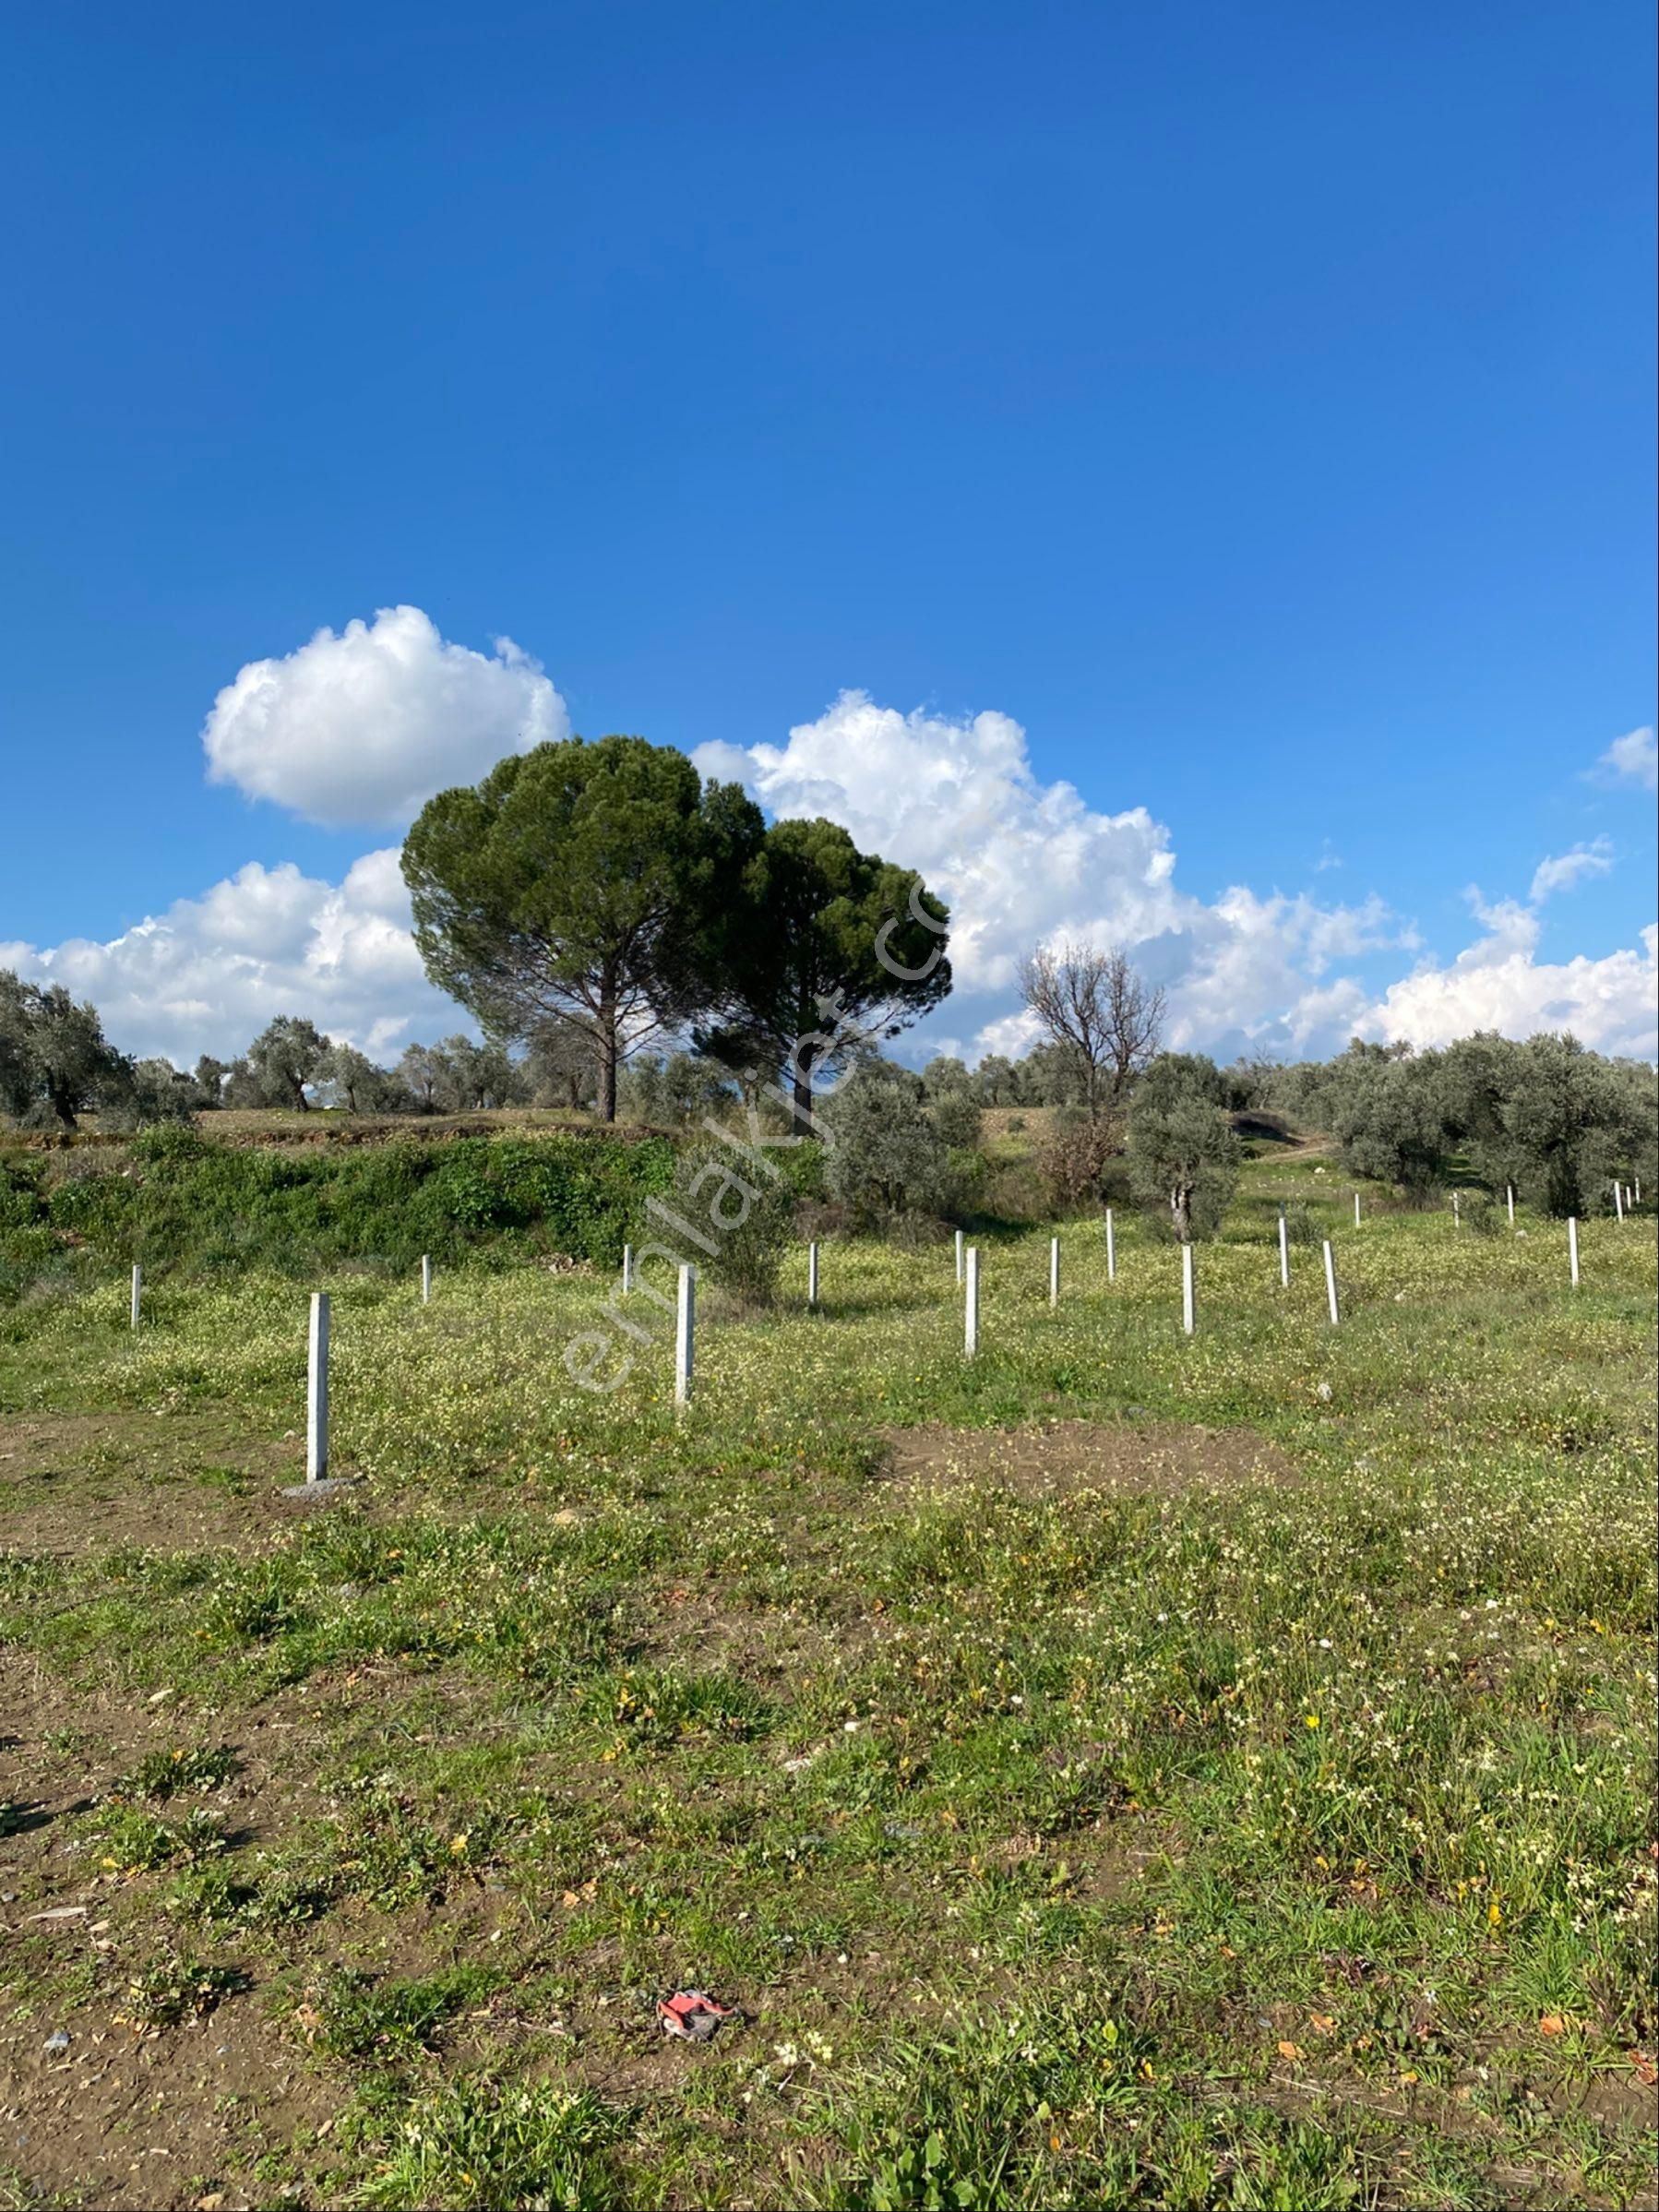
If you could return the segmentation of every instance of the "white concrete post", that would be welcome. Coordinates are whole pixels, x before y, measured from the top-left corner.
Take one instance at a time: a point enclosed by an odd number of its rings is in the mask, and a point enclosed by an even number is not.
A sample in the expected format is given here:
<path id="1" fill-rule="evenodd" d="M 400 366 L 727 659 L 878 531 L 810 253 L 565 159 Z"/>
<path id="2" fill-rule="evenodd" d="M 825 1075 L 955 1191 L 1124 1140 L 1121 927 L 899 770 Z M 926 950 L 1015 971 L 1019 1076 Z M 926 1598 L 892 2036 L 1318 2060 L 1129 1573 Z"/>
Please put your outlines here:
<path id="1" fill-rule="evenodd" d="M 1056 1237 L 1051 1238 L 1049 1270 L 1049 1302 L 1052 1309 L 1057 1307 L 1059 1301 L 1060 1283 L 1060 1239 Z"/>
<path id="2" fill-rule="evenodd" d="M 1617 1218 L 1622 1224 L 1624 1216 L 1624 1210 L 1622 1191 L 1619 1183 L 1616 1180 L 1613 1186 Z"/>
<path id="3" fill-rule="evenodd" d="M 1461 1228 L 1461 1194 L 1455 1190 L 1452 1194 L 1452 1206 L 1454 1217 L 1454 1226 Z"/>
<path id="4" fill-rule="evenodd" d="M 1113 1209 L 1107 1208 L 1105 1214 L 1105 1232 L 1107 1275 L 1109 1283 L 1116 1280 L 1116 1271 L 1115 1226 Z"/>
<path id="5" fill-rule="evenodd" d="M 1359 1227 L 1361 1224 L 1361 1194 L 1356 1190 L 1354 1194 L 1354 1218 L 1355 1228 Z"/>
<path id="6" fill-rule="evenodd" d="M 1515 1197 L 1513 1184 L 1510 1184 L 1505 1187 L 1509 1226 L 1512 1230 L 1514 1226 Z"/>
<path id="7" fill-rule="evenodd" d="M 695 1332 L 695 1269 L 690 1263 L 680 1263 L 678 1271 L 675 1320 L 674 1398 L 676 1407 L 683 1409 L 689 1404 L 693 1387 Z"/>
<path id="8" fill-rule="evenodd" d="M 1580 1263 L 1577 1217 L 1569 1217 L 1568 1225 L 1570 1276 L 1572 1286 L 1578 1286 L 1580 1283 Z"/>
<path id="9" fill-rule="evenodd" d="M 807 1299 L 809 1309 L 817 1310 L 819 1301 L 819 1246 L 816 1240 L 808 1243 L 808 1280 Z"/>
<path id="10" fill-rule="evenodd" d="M 1634 1197 L 1636 1204 L 1640 1206 L 1641 1196 L 1640 1177 L 1637 1176 L 1634 1182 Z"/>
<path id="11" fill-rule="evenodd" d="M 309 1326 L 306 1451 L 306 1482 L 319 1482 L 327 1478 L 328 1464 L 328 1401 L 329 1294 L 313 1293 L 310 1299 Z"/>
<path id="12" fill-rule="evenodd" d="M 622 1291 L 624 1295 L 631 1293 L 634 1287 L 634 1257 L 632 1245 L 625 1244 L 623 1249 L 622 1270 Z"/>
<path id="13" fill-rule="evenodd" d="M 423 1255 L 421 1264 L 421 1294 L 423 1305 L 430 1302 L 432 1283 L 432 1267 L 430 1255 Z"/>
<path id="14" fill-rule="evenodd" d="M 964 1355 L 971 1359 L 977 1355 L 979 1330 L 979 1254 L 978 1248 L 966 1248 L 964 1255 Z"/>
<path id="15" fill-rule="evenodd" d="M 957 1284 L 960 1287 L 964 1280 L 964 1234 L 960 1228 L 955 1231 L 954 1243 L 955 1263 L 955 1276 Z"/>
<path id="16" fill-rule="evenodd" d="M 1323 1255 L 1330 1320 L 1333 1327 L 1340 1324 L 1340 1313 L 1333 1250 L 1331 1241 L 1326 1239 L 1323 1246 Z"/>
<path id="17" fill-rule="evenodd" d="M 142 1277 L 140 1264 L 135 1263 L 132 1268 L 130 1299 L 130 1325 L 133 1330 L 137 1330 L 140 1324 Z"/>
<path id="18" fill-rule="evenodd" d="M 1185 1333 L 1190 1335 L 1194 1333 L 1196 1324 L 1193 1247 L 1189 1243 L 1182 1245 L 1183 1326 Z"/>
<path id="19" fill-rule="evenodd" d="M 1282 1287 L 1288 1288 L 1290 1282 L 1287 1217 L 1282 1208 L 1279 1217 L 1278 1226 L 1279 1258 Z"/>

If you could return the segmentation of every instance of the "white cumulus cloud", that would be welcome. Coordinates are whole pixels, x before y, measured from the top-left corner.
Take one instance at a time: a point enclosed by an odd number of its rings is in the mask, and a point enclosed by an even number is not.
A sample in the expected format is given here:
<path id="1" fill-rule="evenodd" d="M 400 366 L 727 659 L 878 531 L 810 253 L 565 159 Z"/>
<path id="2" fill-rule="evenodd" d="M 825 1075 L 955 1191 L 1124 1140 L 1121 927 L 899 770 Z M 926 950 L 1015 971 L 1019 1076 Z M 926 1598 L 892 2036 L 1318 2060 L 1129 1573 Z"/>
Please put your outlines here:
<path id="1" fill-rule="evenodd" d="M 395 847 L 364 855 L 337 885 L 305 875 L 291 862 L 269 868 L 252 862 L 196 898 L 186 898 L 111 940 L 70 939 L 52 949 L 0 942 L 0 968 L 11 968 L 31 980 L 61 982 L 98 1006 L 112 1041 L 140 1056 L 162 1054 L 185 1066 L 205 1051 L 230 1058 L 278 1013 L 304 1014 L 337 1039 L 351 1041 L 376 1058 L 394 1058 L 413 1034 L 432 1037 L 468 1025 L 460 1008 L 427 984 L 410 929 L 409 903 Z"/>
<path id="2" fill-rule="evenodd" d="M 779 745 L 703 747 L 695 757 L 705 773 L 744 781 L 774 816 L 824 815 L 843 824 L 862 845 L 919 870 L 952 906 L 953 998 L 901 1046 L 908 1058 L 1022 1051 L 1035 1037 L 1014 990 L 1018 960 L 1035 944 L 1075 939 L 1121 946 L 1168 995 L 1167 1042 L 1218 1054 L 1325 1055 L 1356 1034 L 1436 1044 L 1483 1026 L 1522 1036 L 1541 1028 L 1571 1028 L 1588 1046 L 1650 1058 L 1655 1049 L 1655 931 L 1606 956 L 1541 961 L 1543 902 L 1611 866 L 1605 839 L 1541 861 L 1524 900 L 1468 894 L 1479 936 L 1449 962 L 1427 960 L 1390 982 L 1384 955 L 1419 952 L 1421 939 L 1377 897 L 1327 906 L 1308 893 L 1232 887 L 1209 903 L 1179 888 L 1170 831 L 1140 807 L 1104 812 L 1068 783 L 1038 780 L 1020 725 L 1007 715 L 904 713 L 849 691 Z M 202 1051 L 235 1052 L 276 1013 L 302 1013 L 380 1058 L 466 1024 L 462 1010 L 424 981 L 394 847 L 366 854 L 335 884 L 287 865 L 246 867 L 106 942 L 77 939 L 52 949 L 0 944 L 0 966 L 63 982 L 101 1007 L 110 1036 L 125 1049 L 191 1061 Z M 381 775 L 379 804 L 406 814 L 429 787 L 483 772 L 509 746 L 563 731 L 563 706 L 535 665 L 500 648 L 495 662 L 444 643 L 419 611 L 400 608 L 262 667 L 281 693 L 267 718 L 292 737 L 281 797 L 331 819 L 351 812 L 337 785 L 332 816 L 309 777 L 328 770 L 328 757 L 301 744 L 301 699 L 315 695 L 340 733 L 355 725 L 340 702 L 353 688 L 324 677 L 380 635 L 362 670 L 378 669 L 382 645 L 401 636 L 406 664 L 450 671 L 461 694 L 473 683 L 517 685 L 522 716 L 507 709 L 492 735 L 474 719 L 468 759 L 422 722 L 419 774 Z M 392 678 L 364 672 L 361 696 L 396 691 Z M 311 673 L 291 674 L 312 652 Z"/>
<path id="3" fill-rule="evenodd" d="M 1606 837 L 1599 837 L 1591 844 L 1579 843 L 1563 855 L 1546 857 L 1537 867 L 1532 880 L 1530 898 L 1535 904 L 1556 892 L 1574 888 L 1582 879 L 1607 874 L 1613 866 L 1611 843 Z"/>
<path id="4" fill-rule="evenodd" d="M 1443 1045 L 1479 1029 L 1522 1038 L 1545 1030 L 1570 1030 L 1584 1045 L 1610 1054 L 1653 1058 L 1659 1039 L 1659 972 L 1655 966 L 1655 927 L 1641 931 L 1641 946 L 1554 963 L 1538 961 L 1545 900 L 1591 876 L 1605 874 L 1613 866 L 1610 841 L 1601 838 L 1540 862 L 1531 880 L 1529 899 L 1487 902 L 1475 885 L 1464 893 L 1484 934 L 1448 963 L 1428 961 L 1392 985 L 1353 1024 L 1357 1035 L 1404 1040 L 1422 1047 Z"/>
<path id="5" fill-rule="evenodd" d="M 1427 963 L 1381 990 L 1343 968 L 1387 951 L 1417 951 L 1421 939 L 1378 898 L 1326 906 L 1308 895 L 1232 887 L 1208 904 L 1178 888 L 1170 831 L 1140 807 L 1112 814 L 1092 808 L 1070 783 L 1037 780 L 1020 724 L 1000 712 L 952 717 L 886 708 L 851 690 L 814 721 L 793 727 L 783 746 L 706 746 L 695 757 L 706 773 L 741 780 L 774 816 L 824 815 L 843 824 L 860 843 L 920 871 L 952 906 L 953 1001 L 911 1040 L 910 1055 L 941 1048 L 947 1025 L 965 1056 L 1025 1050 L 1037 1034 L 1012 992 L 1017 961 L 1034 944 L 1072 939 L 1121 946 L 1168 995 L 1167 1042 L 1226 1056 L 1244 1049 L 1312 1058 L 1338 1048 L 1355 1033 L 1434 1043 L 1484 1025 L 1522 1036 L 1541 1028 L 1571 1027 L 1588 1046 L 1652 1058 L 1655 1047 L 1653 931 L 1637 950 L 1556 963 L 1538 962 L 1539 903 L 1613 866 L 1605 838 L 1542 861 L 1525 901 L 1469 898 L 1483 935 L 1447 966 Z M 1641 759 L 1635 741 L 1649 731 L 1613 747 L 1628 764 Z"/>
<path id="6" fill-rule="evenodd" d="M 1599 758 L 1597 765 L 1607 780 L 1629 783 L 1650 792 L 1659 789 L 1659 740 L 1653 726 L 1641 726 L 1615 740 Z"/>
<path id="7" fill-rule="evenodd" d="M 1411 939 L 1378 901 L 1325 908 L 1308 898 L 1231 889 L 1209 906 L 1176 887 L 1170 831 L 1140 807 L 1112 814 L 1091 807 L 1071 783 L 1037 780 L 1020 724 L 997 711 L 953 718 L 880 706 L 860 691 L 845 691 L 818 720 L 793 727 L 784 746 L 706 745 L 694 757 L 705 773 L 742 781 L 775 817 L 823 815 L 844 825 L 860 844 L 920 871 L 952 907 L 950 954 L 957 1001 L 931 1027 L 973 1022 L 973 1053 L 1021 1050 L 1033 1032 L 1010 1002 L 1018 960 L 1035 944 L 1071 939 L 1121 946 L 1170 994 L 1170 1041 L 1238 1047 L 1251 1042 L 1292 1048 L 1322 1040 L 1349 1000 L 1312 989 L 1334 960 Z"/>
<path id="8" fill-rule="evenodd" d="M 1570 1030 L 1583 1044 L 1610 1054 L 1652 1059 L 1659 1019 L 1659 927 L 1650 925 L 1641 932 L 1641 949 L 1624 949 L 1596 959 L 1581 955 L 1561 963 L 1542 963 L 1535 958 L 1535 938 L 1513 920 L 1520 910 L 1509 905 L 1493 911 L 1501 925 L 1444 966 L 1429 965 L 1393 984 L 1355 1024 L 1357 1034 L 1382 1039 L 1405 1039 L 1420 1046 L 1441 1046 L 1476 1030 L 1493 1030 L 1520 1038 L 1546 1030 Z"/>
<path id="9" fill-rule="evenodd" d="M 201 733 L 211 781 L 229 783 L 326 826 L 405 823 L 437 789 L 477 779 L 507 754 L 569 735 L 566 705 L 538 663 L 504 637 L 488 655 L 445 640 L 420 607 L 401 605 L 377 611 L 372 622 L 352 619 L 339 634 L 327 628 L 288 655 L 248 663 L 219 694 Z"/>

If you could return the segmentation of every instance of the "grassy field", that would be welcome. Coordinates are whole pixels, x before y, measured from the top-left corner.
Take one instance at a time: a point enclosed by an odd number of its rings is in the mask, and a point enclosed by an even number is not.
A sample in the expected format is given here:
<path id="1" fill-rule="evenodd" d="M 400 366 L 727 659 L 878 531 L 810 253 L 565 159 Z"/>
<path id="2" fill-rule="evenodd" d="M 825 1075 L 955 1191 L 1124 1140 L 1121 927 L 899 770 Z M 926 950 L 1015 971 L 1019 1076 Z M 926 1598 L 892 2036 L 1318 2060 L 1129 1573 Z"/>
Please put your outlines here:
<path id="1" fill-rule="evenodd" d="M 822 1315 L 803 1312 L 804 1259 L 777 1313 L 747 1320 L 703 1299 L 696 1405 L 674 1420 L 666 1336 L 610 1398 L 574 1388 L 559 1355 L 615 1286 L 591 1271 L 445 1273 L 424 1309 L 413 1284 L 364 1270 L 334 1279 L 336 1467 L 363 1478 L 340 1504 L 298 1509 L 305 1311 L 293 1281 L 158 1282 L 134 1338 L 124 1282 L 0 1314 L 0 1670 L 6 1718 L 0 2199 L 70 2206 L 1641 2206 L 1653 2202 L 1653 1222 L 1587 1224 L 1576 1296 L 1559 1226 L 1524 1218 L 1524 1238 L 1380 1211 L 1354 1230 L 1347 1190 L 1302 1155 L 1251 1164 L 1225 1239 L 1199 1252 L 1199 1334 L 1181 1335 L 1176 1251 L 1125 1222 L 1111 1287 L 1098 1223 L 1065 1226 L 1063 1302 L 1048 1309 L 1045 1231 L 985 1240 L 982 1357 L 965 1366 L 949 1248 L 827 1247 Z M 1344 1325 L 1328 1326 L 1317 1242 L 1295 1245 L 1292 1290 L 1278 1291 L 1271 1197 L 1283 1189 L 1337 1235 Z M 734 2009 L 707 2045 L 667 2040 L 654 2003 L 693 1987 Z"/>

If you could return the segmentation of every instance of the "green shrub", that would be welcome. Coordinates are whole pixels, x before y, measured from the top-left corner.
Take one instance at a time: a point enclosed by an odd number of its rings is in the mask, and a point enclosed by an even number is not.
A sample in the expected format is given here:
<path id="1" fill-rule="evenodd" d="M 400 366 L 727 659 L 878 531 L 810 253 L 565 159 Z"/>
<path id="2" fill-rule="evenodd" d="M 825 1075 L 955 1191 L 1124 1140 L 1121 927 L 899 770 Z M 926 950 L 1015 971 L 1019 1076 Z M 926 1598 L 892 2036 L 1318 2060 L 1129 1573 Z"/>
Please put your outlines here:
<path id="1" fill-rule="evenodd" d="M 972 1093 L 961 1090 L 947 1090 L 934 1096 L 929 1103 L 928 1110 L 935 1126 L 947 1147 L 953 1151 L 972 1152 L 979 1145 L 981 1131 L 981 1106 Z"/>
<path id="2" fill-rule="evenodd" d="M 1460 1193 L 1460 1208 L 1462 1226 L 1475 1235 L 1486 1238 L 1497 1236 L 1507 1222 L 1507 1214 L 1495 1202 L 1490 1194 L 1483 1190 L 1465 1190 Z"/>
<path id="3" fill-rule="evenodd" d="M 45 1275 L 60 1255 L 64 1247 L 51 1227 L 0 1230 L 0 1304 L 12 1302 Z"/>
<path id="4" fill-rule="evenodd" d="M 156 1750 L 111 1784 L 111 1796 L 128 1799 L 141 1798 L 153 1802 L 166 1800 L 184 1790 L 217 1788 L 236 1771 L 238 1761 L 230 1747 Z"/>
<path id="5" fill-rule="evenodd" d="M 50 1192 L 49 1217 L 53 1227 L 101 1246 L 113 1246 L 120 1241 L 129 1227 L 137 1199 L 137 1184 L 113 1174 L 97 1174 L 61 1182 Z"/>
<path id="6" fill-rule="evenodd" d="M 185 1166 L 199 1161 L 212 1150 L 209 1142 L 191 1122 L 165 1121 L 148 1126 L 135 1135 L 128 1149 L 133 1158 L 153 1166 Z"/>
<path id="7" fill-rule="evenodd" d="M 749 1305 L 766 1304 L 773 1298 L 783 1258 L 795 1234 L 795 1193 L 782 1173 L 775 1178 L 749 1164 L 730 1147 L 712 1142 L 693 1148 L 681 1160 L 675 1179 L 674 1207 L 715 1249 L 696 1254 L 699 1273 Z"/>
<path id="8" fill-rule="evenodd" d="M 878 1063 L 854 1073 L 821 1111 L 832 1139 L 824 1166 L 829 1190 L 858 1226 L 887 1231 L 905 1216 L 940 1216 L 950 1209 L 954 1196 L 949 1148 L 925 1101 L 921 1081 L 905 1070 Z"/>
<path id="9" fill-rule="evenodd" d="M 1283 1210 L 1286 1226 L 1287 1241 L 1294 1246 L 1318 1247 L 1327 1234 L 1326 1227 L 1305 1201 L 1293 1201 L 1286 1203 Z M 1272 1233 L 1276 1239 L 1276 1227 Z"/>
<path id="10" fill-rule="evenodd" d="M 209 1272 L 258 1265 L 303 1275 L 345 1261 L 412 1269 L 424 1252 L 450 1266 L 474 1255 L 491 1261 L 550 1253 L 614 1265 L 648 1195 L 671 1185 L 675 1154 L 672 1142 L 559 1136 L 278 1150 L 223 1146 L 180 1124 L 147 1129 L 121 1150 L 71 1154 L 51 1176 L 36 1162 L 0 1162 L 0 1298 L 18 1297 L 58 1259 L 80 1253 L 99 1264 Z"/>
<path id="11" fill-rule="evenodd" d="M 214 1813 L 196 1808 L 172 1823 L 142 1811 L 117 1803 L 97 1814 L 94 1824 L 103 1867 L 113 1873 L 125 1874 L 150 1871 L 180 1862 L 194 1866 L 215 1857 L 226 1847 L 223 1828 Z"/>
<path id="12" fill-rule="evenodd" d="M 37 1164 L 30 1160 L 0 1158 L 0 1235 L 44 1223 L 48 1213 L 42 1193 L 41 1171 Z"/>
<path id="13" fill-rule="evenodd" d="M 778 1167 L 780 1178 L 797 1200 L 818 1202 L 825 1200 L 828 1189 L 825 1167 L 825 1147 L 817 1139 L 801 1139 L 789 1146 L 769 1150 L 766 1155 Z"/>

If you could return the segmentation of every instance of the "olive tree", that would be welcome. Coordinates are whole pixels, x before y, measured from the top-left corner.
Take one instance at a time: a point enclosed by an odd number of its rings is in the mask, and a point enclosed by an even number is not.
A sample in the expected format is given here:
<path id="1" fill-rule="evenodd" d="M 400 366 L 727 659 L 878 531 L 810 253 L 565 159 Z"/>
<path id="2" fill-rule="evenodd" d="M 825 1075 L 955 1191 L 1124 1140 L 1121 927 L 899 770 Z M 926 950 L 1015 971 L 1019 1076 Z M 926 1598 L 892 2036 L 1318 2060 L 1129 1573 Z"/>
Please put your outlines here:
<path id="1" fill-rule="evenodd" d="M 531 1034 L 521 1070 L 532 1102 L 538 1106 L 561 1107 L 573 1114 L 591 1106 L 595 1095 L 594 1055 L 585 1033 L 568 1022 L 554 1021 L 540 1025 Z"/>
<path id="2" fill-rule="evenodd" d="M 66 1131 L 77 1129 L 80 1113 L 93 1106 L 118 1104 L 132 1091 L 133 1064 L 106 1041 L 96 1008 L 87 1001 L 76 1002 L 64 984 L 43 986 L 24 982 L 15 972 L 0 970 L 0 1107 L 23 1122 L 51 1119 Z"/>
<path id="3" fill-rule="evenodd" d="M 1235 1189 L 1242 1152 L 1223 1106 L 1224 1081 L 1212 1060 L 1200 1055 L 1165 1054 L 1153 1060 L 1136 1084 L 1129 1107 L 1128 1150 L 1134 1187 L 1144 1203 L 1166 1218 L 1177 1240 L 1188 1244 L 1218 1229 Z"/>
<path id="4" fill-rule="evenodd" d="M 352 1114 L 388 1113 L 407 1109 L 410 1102 L 408 1090 L 396 1074 L 370 1060 L 359 1048 L 346 1042 L 331 1042 L 313 1075 L 316 1085 L 328 1094 L 333 1103 Z"/>
<path id="5" fill-rule="evenodd" d="M 881 1229 L 909 1215 L 941 1215 L 949 1209 L 954 1192 L 949 1140 L 927 1099 L 920 1078 L 889 1063 L 870 1059 L 846 1077 L 819 1111 L 830 1140 L 825 1151 L 825 1180 L 830 1194 L 859 1225 Z"/>
<path id="6" fill-rule="evenodd" d="M 1438 1054 L 1404 1058 L 1372 1046 L 1355 1045 L 1337 1065 L 1344 1070 L 1333 1092 L 1331 1128 L 1341 1145 L 1343 1163 L 1354 1175 L 1399 1187 L 1411 1198 L 1421 1199 L 1445 1180 L 1454 1147 L 1444 1074 Z"/>
<path id="7" fill-rule="evenodd" d="M 329 1050 L 328 1040 L 305 1018 L 287 1015 L 275 1018 L 249 1046 L 245 1058 L 247 1073 L 260 1106 L 291 1107 L 301 1112 L 309 1110 L 308 1088 L 318 1080 Z"/>
<path id="8" fill-rule="evenodd" d="M 1523 1186 L 1556 1217 L 1581 1214 L 1593 1190 L 1607 1169 L 1606 1132 L 1617 1123 L 1617 1107 L 1608 1063 L 1587 1050 L 1571 1034 L 1536 1034 L 1516 1052 L 1509 1095 L 1503 1106 L 1503 1121 L 1522 1165 Z"/>

